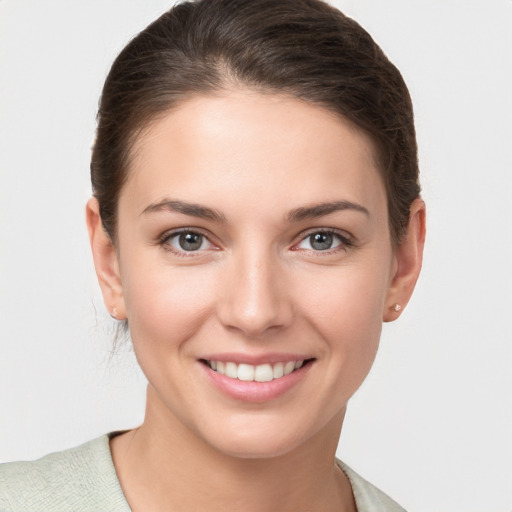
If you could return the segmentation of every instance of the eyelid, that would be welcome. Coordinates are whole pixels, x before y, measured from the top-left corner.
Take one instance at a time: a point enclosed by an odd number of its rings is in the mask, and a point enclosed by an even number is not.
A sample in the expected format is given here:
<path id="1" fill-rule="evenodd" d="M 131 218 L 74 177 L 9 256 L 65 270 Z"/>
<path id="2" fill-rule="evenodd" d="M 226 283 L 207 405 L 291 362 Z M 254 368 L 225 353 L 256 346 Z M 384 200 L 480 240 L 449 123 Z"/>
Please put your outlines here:
<path id="1" fill-rule="evenodd" d="M 181 256 L 194 256 L 204 252 L 207 250 L 219 250 L 219 245 L 212 241 L 212 234 L 201 228 L 187 226 L 183 227 L 170 229 L 162 233 L 158 238 L 157 243 L 163 247 L 164 249 Z M 172 238 L 179 235 L 183 234 L 185 233 L 193 233 L 201 235 L 208 241 L 212 248 L 195 251 L 191 251 L 179 250 L 166 243 Z"/>
<path id="2" fill-rule="evenodd" d="M 299 249 L 297 246 L 308 237 L 316 233 L 327 233 L 335 235 L 341 240 L 341 244 L 331 250 L 319 251 L 311 250 L 311 252 L 327 254 L 340 250 L 345 250 L 356 245 L 356 241 L 352 235 L 346 231 L 337 228 L 323 227 L 316 227 L 307 229 L 299 233 L 290 249 L 295 251 L 308 249 Z M 219 243 L 212 241 L 213 235 L 205 229 L 197 227 L 185 226 L 167 230 L 157 237 L 157 241 L 164 249 L 179 255 L 193 256 L 195 254 L 202 253 L 206 250 L 192 251 L 184 251 L 177 250 L 165 242 L 173 237 L 185 233 L 196 233 L 201 235 L 207 239 L 212 248 L 207 250 L 220 250 Z"/>
<path id="3" fill-rule="evenodd" d="M 338 246 L 332 249 L 327 249 L 323 251 L 319 251 L 311 250 L 311 252 L 322 254 L 328 254 L 340 250 L 345 250 L 356 245 L 354 237 L 346 231 L 335 228 L 324 227 L 310 228 L 301 232 L 297 235 L 296 240 L 290 250 L 308 250 L 306 249 L 299 249 L 297 246 L 303 241 L 310 236 L 317 233 L 326 233 L 335 235 L 343 242 Z"/>

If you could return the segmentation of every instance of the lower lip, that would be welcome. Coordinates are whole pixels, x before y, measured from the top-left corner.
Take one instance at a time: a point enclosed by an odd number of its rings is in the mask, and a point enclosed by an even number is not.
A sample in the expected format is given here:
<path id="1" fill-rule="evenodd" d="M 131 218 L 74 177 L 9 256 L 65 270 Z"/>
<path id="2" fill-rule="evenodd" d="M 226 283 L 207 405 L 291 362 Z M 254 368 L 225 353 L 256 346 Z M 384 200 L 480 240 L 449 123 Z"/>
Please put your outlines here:
<path id="1" fill-rule="evenodd" d="M 309 361 L 305 365 L 289 374 L 274 380 L 266 382 L 244 381 L 227 377 L 213 370 L 208 366 L 203 363 L 199 363 L 212 383 L 224 394 L 236 400 L 248 402 L 266 402 L 277 398 L 283 395 L 300 382 L 306 375 L 312 365 L 313 361 Z"/>

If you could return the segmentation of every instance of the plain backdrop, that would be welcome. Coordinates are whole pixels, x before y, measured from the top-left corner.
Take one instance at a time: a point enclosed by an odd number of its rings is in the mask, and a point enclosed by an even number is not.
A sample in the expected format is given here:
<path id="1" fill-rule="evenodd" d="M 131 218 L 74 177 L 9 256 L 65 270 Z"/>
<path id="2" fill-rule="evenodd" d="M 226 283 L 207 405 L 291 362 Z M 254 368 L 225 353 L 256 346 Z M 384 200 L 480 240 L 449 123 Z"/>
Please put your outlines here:
<path id="1" fill-rule="evenodd" d="M 379 354 L 371 374 L 350 404 L 338 453 L 352 467 L 412 511 L 421 512 L 510 512 L 512 508 L 512 39 L 512 2 L 508 0 L 343 0 L 332 2 L 363 25 L 400 69 L 409 86 L 415 105 L 424 196 L 428 207 L 428 238 L 423 272 L 411 302 L 398 322 L 385 325 Z M 87 441 L 108 431 L 136 426 L 143 418 L 145 382 L 128 347 L 111 357 L 113 322 L 105 312 L 93 271 L 84 222 L 84 204 L 90 193 L 88 170 L 98 97 L 110 63 L 127 41 L 171 5 L 167 0 L 0 0 L 0 460 L 31 459 Z"/>

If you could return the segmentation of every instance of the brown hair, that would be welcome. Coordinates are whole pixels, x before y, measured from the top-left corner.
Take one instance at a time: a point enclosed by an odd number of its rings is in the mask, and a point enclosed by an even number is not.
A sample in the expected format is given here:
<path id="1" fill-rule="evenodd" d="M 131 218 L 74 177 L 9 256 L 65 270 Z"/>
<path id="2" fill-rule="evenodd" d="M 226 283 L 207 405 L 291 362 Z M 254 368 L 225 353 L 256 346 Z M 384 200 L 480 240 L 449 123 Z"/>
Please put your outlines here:
<path id="1" fill-rule="evenodd" d="M 393 241 L 399 243 L 407 226 L 411 203 L 419 194 L 417 151 L 411 99 L 401 75 L 366 31 L 354 21 L 321 0 L 198 0 L 178 4 L 151 24 L 131 41 L 116 59 L 105 82 L 99 108 L 97 135 L 92 155 L 91 174 L 93 193 L 99 202 L 102 223 L 115 244 L 118 197 L 126 180 L 131 148 L 138 135 L 148 124 L 188 97 L 238 86 L 289 95 L 320 105 L 346 118 L 369 134 L 374 142 L 387 193 L 390 230 Z"/>

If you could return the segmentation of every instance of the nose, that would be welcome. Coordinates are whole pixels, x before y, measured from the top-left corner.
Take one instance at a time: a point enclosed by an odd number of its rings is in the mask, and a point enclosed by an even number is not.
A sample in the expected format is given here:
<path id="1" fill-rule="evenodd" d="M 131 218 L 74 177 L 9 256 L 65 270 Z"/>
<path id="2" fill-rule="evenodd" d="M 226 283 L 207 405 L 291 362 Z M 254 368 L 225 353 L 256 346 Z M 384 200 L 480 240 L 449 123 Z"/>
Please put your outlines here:
<path id="1" fill-rule="evenodd" d="M 218 315 L 221 322 L 226 328 L 239 331 L 249 337 L 257 337 L 270 331 L 289 326 L 293 317 L 293 310 L 290 291 L 286 284 L 285 274 L 282 266 L 276 257 L 253 250 L 247 250 L 243 253 L 233 255 L 229 265 L 223 270 L 221 298 L 217 305 Z"/>

